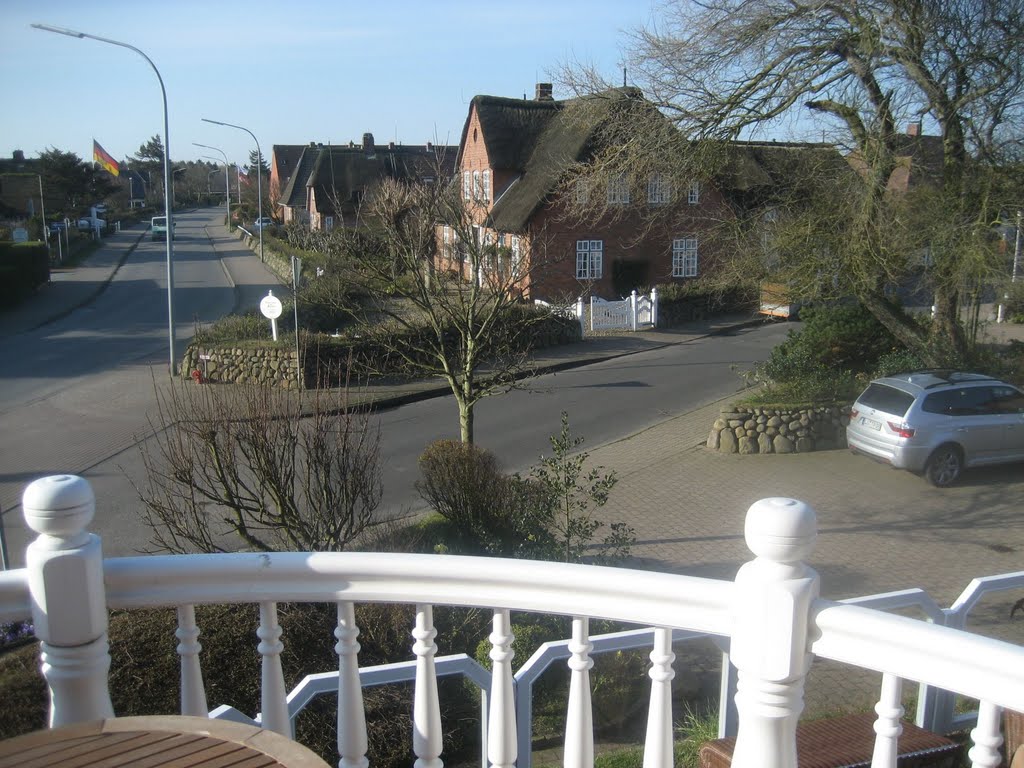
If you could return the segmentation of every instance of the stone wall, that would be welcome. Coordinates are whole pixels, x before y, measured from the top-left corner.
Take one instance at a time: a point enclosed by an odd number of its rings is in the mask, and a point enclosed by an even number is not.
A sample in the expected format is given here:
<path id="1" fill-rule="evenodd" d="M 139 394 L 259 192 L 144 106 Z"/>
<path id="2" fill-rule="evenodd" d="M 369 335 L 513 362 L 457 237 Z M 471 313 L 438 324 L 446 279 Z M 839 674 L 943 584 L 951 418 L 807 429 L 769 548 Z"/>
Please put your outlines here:
<path id="1" fill-rule="evenodd" d="M 257 384 L 295 390 L 300 388 L 296 377 L 295 348 L 268 346 L 250 346 L 223 347 L 190 345 L 184 357 L 182 375 L 188 379 L 197 370 L 203 373 L 203 379 L 212 382 Z M 201 355 L 210 358 L 203 361 Z"/>
<path id="2" fill-rule="evenodd" d="M 709 434 L 707 445 L 711 449 L 726 453 L 754 454 L 761 453 L 800 453 L 846 447 L 845 428 L 849 420 L 850 406 L 830 406 L 795 408 L 744 406 L 730 406 L 722 409 Z"/>

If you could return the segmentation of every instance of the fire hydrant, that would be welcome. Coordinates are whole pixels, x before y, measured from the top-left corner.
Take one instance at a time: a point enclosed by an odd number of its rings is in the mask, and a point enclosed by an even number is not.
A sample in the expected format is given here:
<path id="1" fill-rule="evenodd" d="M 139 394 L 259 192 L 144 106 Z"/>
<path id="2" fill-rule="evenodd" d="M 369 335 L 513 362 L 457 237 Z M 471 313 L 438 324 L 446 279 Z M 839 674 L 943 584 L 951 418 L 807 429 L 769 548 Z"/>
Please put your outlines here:
<path id="1" fill-rule="evenodd" d="M 191 373 L 191 377 L 196 384 L 202 384 L 204 381 L 202 372 L 198 369 L 193 369 Z"/>

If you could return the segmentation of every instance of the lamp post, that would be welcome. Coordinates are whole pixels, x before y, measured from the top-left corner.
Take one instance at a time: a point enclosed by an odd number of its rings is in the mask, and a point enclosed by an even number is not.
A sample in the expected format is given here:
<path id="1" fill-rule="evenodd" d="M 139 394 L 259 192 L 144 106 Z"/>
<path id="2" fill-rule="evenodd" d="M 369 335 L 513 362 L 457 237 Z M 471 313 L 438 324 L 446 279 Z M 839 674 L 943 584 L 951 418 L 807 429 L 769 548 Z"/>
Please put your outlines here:
<path id="1" fill-rule="evenodd" d="M 226 197 L 226 228 L 230 234 L 230 187 L 227 154 L 219 148 L 194 142 L 193 145 L 219 152 L 223 156 L 225 177 Z"/>
<path id="2" fill-rule="evenodd" d="M 241 126 L 204 118 L 202 120 L 209 123 L 242 130 L 250 135 L 256 144 L 258 165 L 257 172 L 257 179 L 258 187 L 257 191 L 258 199 L 258 216 L 260 221 L 259 232 L 259 245 L 261 262 L 265 261 L 264 254 L 262 216 L 263 211 L 262 206 L 262 187 L 261 183 L 262 171 L 262 156 L 260 147 L 257 137 L 248 129 Z"/>
<path id="3" fill-rule="evenodd" d="M 173 267 L 173 236 L 174 226 L 172 216 L 171 189 L 171 169 L 169 157 L 169 127 L 166 90 L 159 71 L 151 59 L 141 50 L 127 43 L 69 29 L 41 24 L 30 24 L 33 28 L 81 39 L 86 38 L 128 49 L 143 57 L 155 73 L 159 83 L 162 97 L 164 129 L 163 143 L 164 165 L 165 208 L 168 236 L 166 240 L 166 258 L 169 346 L 169 370 L 171 377 L 175 375 L 176 364 L 173 290 L 174 292 Z"/>

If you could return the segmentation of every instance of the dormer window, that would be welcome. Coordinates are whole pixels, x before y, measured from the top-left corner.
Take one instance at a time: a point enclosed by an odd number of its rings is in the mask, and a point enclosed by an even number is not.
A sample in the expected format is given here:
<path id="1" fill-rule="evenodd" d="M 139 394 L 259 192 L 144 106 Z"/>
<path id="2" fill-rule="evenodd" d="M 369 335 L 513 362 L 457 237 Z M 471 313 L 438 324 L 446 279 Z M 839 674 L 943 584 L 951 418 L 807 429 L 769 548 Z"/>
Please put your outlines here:
<path id="1" fill-rule="evenodd" d="M 472 192 L 474 201 L 486 202 L 490 200 L 490 194 L 491 180 L 490 169 L 483 171 L 472 171 Z"/>
<path id="2" fill-rule="evenodd" d="M 648 196 L 648 203 L 653 205 L 660 204 L 665 204 L 671 202 L 671 183 L 666 177 L 661 174 L 652 174 L 648 182 L 647 194 Z"/>
<path id="3" fill-rule="evenodd" d="M 607 202 L 610 204 L 628 204 L 630 201 L 630 193 L 627 178 L 625 174 L 615 174 L 609 177 L 607 192 Z"/>
<path id="4" fill-rule="evenodd" d="M 468 171 L 463 171 L 463 198 L 466 202 L 472 199 L 472 177 L 471 172 L 467 170 Z"/>

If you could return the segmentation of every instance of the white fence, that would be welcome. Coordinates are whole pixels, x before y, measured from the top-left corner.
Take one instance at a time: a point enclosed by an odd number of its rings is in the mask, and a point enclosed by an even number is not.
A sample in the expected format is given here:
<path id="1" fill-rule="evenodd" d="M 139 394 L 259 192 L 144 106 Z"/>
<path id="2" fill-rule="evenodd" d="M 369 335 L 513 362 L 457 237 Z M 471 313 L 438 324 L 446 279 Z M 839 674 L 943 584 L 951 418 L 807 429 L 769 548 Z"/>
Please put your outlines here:
<path id="1" fill-rule="evenodd" d="M 486 691 L 486 763 L 503 768 L 527 765 L 529 710 L 524 701 L 527 675 L 513 672 L 511 611 L 561 614 L 572 618 L 572 639 L 537 650 L 535 666 L 566 658 L 570 674 L 564 764 L 569 768 L 588 768 L 594 762 L 589 671 L 598 648 L 636 642 L 636 637 L 594 638 L 588 632 L 592 616 L 637 625 L 651 648 L 645 768 L 671 768 L 674 721 L 671 702 L 675 641 L 698 635 L 714 635 L 726 646 L 736 693 L 725 705 L 735 705 L 738 726 L 733 765 L 737 768 L 791 768 L 797 764 L 795 729 L 803 704 L 804 681 L 816 656 L 883 673 L 876 729 L 876 768 L 895 765 L 902 677 L 944 692 L 931 700 L 925 725 L 940 726 L 953 693 L 980 701 L 971 754 L 974 767 L 998 765 L 1000 708 L 1024 710 L 1024 648 L 962 631 L 963 619 L 982 592 L 1024 585 L 1024 572 L 973 583 L 950 611 L 940 611 L 919 593 L 901 593 L 839 603 L 820 598 L 818 574 L 806 565 L 817 535 L 815 512 L 799 501 L 775 498 L 757 501 L 746 514 L 745 539 L 754 556 L 731 581 L 595 566 L 451 556 L 374 553 L 254 553 L 102 559 L 99 538 L 86 530 L 96 506 L 88 482 L 69 475 L 33 482 L 22 499 L 27 524 L 40 535 L 26 550 L 26 568 L 0 574 L 0 622 L 31 617 L 41 644 L 42 670 L 51 691 L 50 725 L 63 725 L 113 716 L 108 686 L 107 609 L 177 607 L 178 628 L 173 639 L 181 659 L 181 715 L 208 715 L 194 605 L 236 603 L 259 606 L 258 649 L 262 662 L 261 726 L 291 736 L 293 715 L 313 690 L 307 686 L 287 694 L 281 667 L 282 632 L 277 620 L 277 602 L 330 602 L 337 606 L 337 623 L 332 638 L 339 665 L 326 684 L 339 695 L 337 748 L 343 765 L 365 765 L 367 742 L 361 687 L 374 670 L 359 669 L 355 603 L 392 602 L 416 605 L 410 659 L 415 698 L 413 750 L 419 765 L 437 765 L 443 747 L 436 679 L 447 662 L 438 658 L 432 607 L 437 604 L 492 608 L 491 671 L 482 675 L 462 658 L 464 671 Z M 878 609 L 920 603 L 933 621 L 921 621 Z"/>

